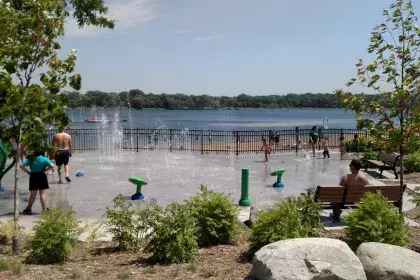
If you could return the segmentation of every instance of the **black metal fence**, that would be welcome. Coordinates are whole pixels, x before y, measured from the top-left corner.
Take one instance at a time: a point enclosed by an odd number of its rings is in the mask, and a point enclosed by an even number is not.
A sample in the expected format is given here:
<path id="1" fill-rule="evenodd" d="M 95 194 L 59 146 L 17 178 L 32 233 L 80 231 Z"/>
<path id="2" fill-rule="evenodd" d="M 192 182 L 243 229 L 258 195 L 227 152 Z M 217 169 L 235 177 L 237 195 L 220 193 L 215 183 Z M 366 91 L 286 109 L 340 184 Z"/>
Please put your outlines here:
<path id="1" fill-rule="evenodd" d="M 295 130 L 257 131 L 220 131 L 198 130 L 160 129 L 123 129 L 119 130 L 103 129 L 70 129 L 66 131 L 72 138 L 73 150 L 78 151 L 91 151 L 103 149 L 109 149 L 134 150 L 137 152 L 148 150 L 160 150 L 197 152 L 203 154 L 238 154 L 260 153 L 262 145 L 262 139 L 267 139 L 270 143 L 272 148 L 272 152 L 288 152 L 297 151 L 307 148 L 309 140 L 310 129 L 302 129 L 296 128 Z M 324 129 L 319 131 L 320 136 L 328 136 L 330 148 L 338 148 L 341 135 L 346 139 L 353 138 L 355 134 L 366 137 L 370 136 L 366 130 L 347 129 Z M 52 137 L 57 131 L 55 130 L 49 130 L 49 141 L 53 140 Z"/>

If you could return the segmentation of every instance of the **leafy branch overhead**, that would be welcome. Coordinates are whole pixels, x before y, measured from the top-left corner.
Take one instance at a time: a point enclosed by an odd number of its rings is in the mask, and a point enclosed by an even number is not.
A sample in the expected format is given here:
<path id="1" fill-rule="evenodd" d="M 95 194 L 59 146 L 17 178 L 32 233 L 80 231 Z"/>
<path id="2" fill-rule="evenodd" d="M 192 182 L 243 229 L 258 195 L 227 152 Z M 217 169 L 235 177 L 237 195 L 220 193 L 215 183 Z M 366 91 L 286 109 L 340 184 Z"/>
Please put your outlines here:
<path id="1" fill-rule="evenodd" d="M 367 95 L 363 94 L 353 95 L 344 90 L 337 90 L 335 93 L 347 108 L 356 112 L 359 127 L 367 128 L 375 132 L 383 146 L 388 146 L 396 147 L 400 145 L 410 145 L 411 140 L 420 130 L 420 95 L 419 91 L 420 63 L 419 55 L 420 41 L 420 31 L 411 1 L 407 0 L 398 0 L 382 13 L 385 18 L 385 22 L 375 27 L 371 35 L 370 44 L 368 48 L 368 53 L 376 56 L 375 60 L 369 64 L 361 59 L 356 63 L 357 75 L 348 82 L 347 86 L 359 85 L 374 93 L 378 93 L 381 98 L 367 102 Z M 380 133 L 386 131 L 387 133 Z"/>

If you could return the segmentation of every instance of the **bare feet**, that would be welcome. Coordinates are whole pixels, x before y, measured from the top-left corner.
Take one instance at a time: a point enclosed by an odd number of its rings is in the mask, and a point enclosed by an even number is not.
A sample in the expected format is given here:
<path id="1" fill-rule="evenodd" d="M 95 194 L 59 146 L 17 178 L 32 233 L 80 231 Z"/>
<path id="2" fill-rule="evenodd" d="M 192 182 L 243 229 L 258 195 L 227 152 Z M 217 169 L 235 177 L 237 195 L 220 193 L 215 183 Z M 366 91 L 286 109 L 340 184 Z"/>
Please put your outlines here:
<path id="1" fill-rule="evenodd" d="M 60 180 L 59 179 L 58 184 L 62 184 L 64 183 Z"/>

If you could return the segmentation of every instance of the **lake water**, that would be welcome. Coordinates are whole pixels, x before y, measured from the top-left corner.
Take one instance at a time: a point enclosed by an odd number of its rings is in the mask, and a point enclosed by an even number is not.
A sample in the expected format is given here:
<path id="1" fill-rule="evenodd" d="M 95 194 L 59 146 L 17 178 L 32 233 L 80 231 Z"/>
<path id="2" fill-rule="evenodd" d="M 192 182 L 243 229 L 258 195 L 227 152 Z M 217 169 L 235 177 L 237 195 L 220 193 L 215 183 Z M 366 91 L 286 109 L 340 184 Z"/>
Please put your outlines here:
<path id="1" fill-rule="evenodd" d="M 328 128 L 355 128 L 356 124 L 353 112 L 346 112 L 341 109 L 256 109 L 230 110 L 159 110 L 151 109 L 140 110 L 118 109 L 93 109 L 89 110 L 81 109 L 73 109 L 68 111 L 69 116 L 75 121 L 71 124 L 71 128 L 96 128 L 97 124 L 84 122 L 95 114 L 99 116 L 104 114 L 108 120 L 113 120 L 117 112 L 121 120 L 127 120 L 123 125 L 124 128 L 137 128 L 152 129 L 159 128 L 201 130 L 257 130 L 280 129 L 293 129 L 297 126 L 301 128 L 309 128 L 315 125 L 322 126 L 324 117 L 328 117 Z"/>

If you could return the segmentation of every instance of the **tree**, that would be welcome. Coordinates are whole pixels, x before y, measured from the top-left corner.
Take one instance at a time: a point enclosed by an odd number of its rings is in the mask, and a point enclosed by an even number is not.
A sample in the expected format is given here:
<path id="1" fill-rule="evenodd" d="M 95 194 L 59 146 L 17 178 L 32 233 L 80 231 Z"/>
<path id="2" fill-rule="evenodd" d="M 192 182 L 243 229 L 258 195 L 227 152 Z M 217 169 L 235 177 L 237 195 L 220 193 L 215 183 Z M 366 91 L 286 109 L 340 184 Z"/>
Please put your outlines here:
<path id="1" fill-rule="evenodd" d="M 20 147 L 22 143 L 31 151 L 47 147 L 44 141 L 47 135 L 44 125 L 49 124 L 64 127 L 68 125 L 70 121 L 66 114 L 61 98 L 47 98 L 47 95 L 55 95 L 67 85 L 78 91 L 81 86 L 81 76 L 75 72 L 76 50 L 72 51 L 66 59 L 60 60 L 57 53 L 60 48 L 59 39 L 65 35 L 64 26 L 66 18 L 72 14 L 77 20 L 80 27 L 87 25 L 94 25 L 112 28 L 114 23 L 105 17 L 107 10 L 102 0 L 59 0 L 55 1 L 45 0 L 2 0 L 0 4 L 0 23 L 2 27 L 0 31 L 0 96 L 2 104 L 0 108 L 0 122 L 6 123 L 2 137 L 12 149 L 12 154 L 17 163 L 20 159 Z M 14 217 L 15 233 L 17 233 L 19 217 L 19 169 L 16 163 L 14 175 Z M 19 252 L 18 234 L 14 234 L 12 247 L 15 254 Z M 38 76 L 42 86 L 33 81 Z"/>
<path id="2" fill-rule="evenodd" d="M 376 59 L 370 64 L 366 64 L 360 59 L 356 65 L 357 69 L 357 76 L 349 81 L 347 85 L 359 84 L 378 93 L 380 98 L 367 103 L 367 96 L 363 94 L 353 95 L 344 90 L 337 90 L 335 93 L 348 109 L 355 111 L 357 118 L 358 128 L 366 128 L 370 130 L 383 149 L 398 149 L 400 154 L 400 184 L 403 185 L 403 165 L 405 152 L 412 146 L 413 142 L 418 141 L 418 134 L 420 130 L 420 96 L 419 92 L 420 62 L 419 50 L 420 46 L 420 30 L 415 24 L 417 20 L 410 0 L 398 0 L 383 12 L 386 22 L 375 27 L 371 35 L 370 43 L 367 53 L 376 55 Z"/>

